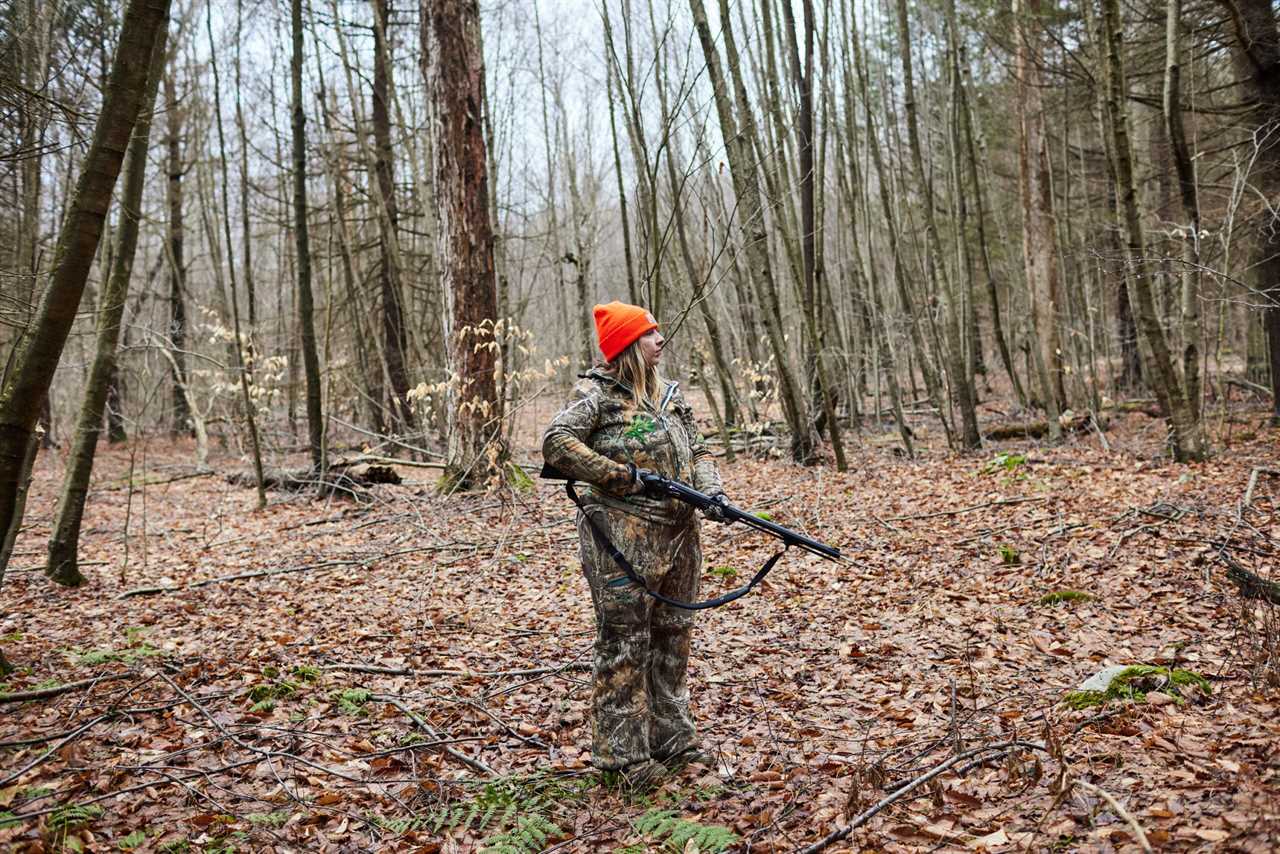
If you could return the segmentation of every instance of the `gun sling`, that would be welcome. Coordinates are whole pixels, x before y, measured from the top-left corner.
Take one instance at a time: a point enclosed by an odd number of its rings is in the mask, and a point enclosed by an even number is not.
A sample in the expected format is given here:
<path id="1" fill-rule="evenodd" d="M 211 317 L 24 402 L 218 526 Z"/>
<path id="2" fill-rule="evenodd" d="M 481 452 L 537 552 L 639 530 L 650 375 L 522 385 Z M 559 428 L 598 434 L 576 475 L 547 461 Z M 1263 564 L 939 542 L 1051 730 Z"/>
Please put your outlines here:
<path id="1" fill-rule="evenodd" d="M 686 603 L 666 596 L 649 588 L 643 578 L 597 523 L 574 489 L 572 479 L 566 479 L 566 493 L 583 514 L 597 541 L 622 570 L 627 580 L 638 585 L 644 593 L 656 600 L 676 608 L 687 610 L 702 610 L 721 606 L 745 596 L 761 582 L 790 547 L 789 543 L 765 562 L 746 585 L 715 598 L 696 603 Z M 616 579 L 608 584 L 617 587 L 623 579 Z"/>

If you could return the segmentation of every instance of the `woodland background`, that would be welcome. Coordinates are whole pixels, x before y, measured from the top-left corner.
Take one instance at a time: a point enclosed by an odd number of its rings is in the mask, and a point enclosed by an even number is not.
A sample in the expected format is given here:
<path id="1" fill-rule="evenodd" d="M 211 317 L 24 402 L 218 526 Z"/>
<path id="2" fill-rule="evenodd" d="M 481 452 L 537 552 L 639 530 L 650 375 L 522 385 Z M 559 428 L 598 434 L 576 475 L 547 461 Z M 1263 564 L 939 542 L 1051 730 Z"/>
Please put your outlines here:
<path id="1" fill-rule="evenodd" d="M 0 9 L 0 542 L 6 718 L 0 832 L 28 846 L 317 845 L 575 846 L 664 844 L 700 832 L 694 844 L 798 848 L 835 835 L 902 783 L 917 784 L 853 829 L 867 841 L 974 847 L 1143 844 L 1261 846 L 1275 830 L 1275 443 L 1280 401 L 1280 8 L 1268 0 L 976 4 L 943 2 L 725 3 L 224 2 L 13 0 Z M 856 570 L 804 563 L 701 640 L 694 669 L 720 765 L 690 772 L 648 802 L 601 790 L 584 768 L 583 601 L 564 501 L 530 479 L 539 430 L 594 351 L 590 306 L 614 298 L 648 306 L 663 324 L 671 372 L 691 389 L 735 499 L 853 552 Z M 1106 663 L 1203 670 L 1212 686 L 1096 712 L 1064 708 L 1061 695 Z M 751 558 L 745 538 L 712 531 L 708 584 L 728 582 Z"/>

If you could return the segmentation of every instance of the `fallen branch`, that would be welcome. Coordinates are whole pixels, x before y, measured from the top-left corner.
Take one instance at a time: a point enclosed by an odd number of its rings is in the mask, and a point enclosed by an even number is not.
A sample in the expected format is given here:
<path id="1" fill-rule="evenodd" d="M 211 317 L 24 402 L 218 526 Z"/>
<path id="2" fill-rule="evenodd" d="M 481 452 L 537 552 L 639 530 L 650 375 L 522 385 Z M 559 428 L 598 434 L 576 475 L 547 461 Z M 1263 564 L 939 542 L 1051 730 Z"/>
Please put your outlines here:
<path id="1" fill-rule="evenodd" d="M 1267 579 L 1250 571 L 1221 551 L 1221 556 L 1228 567 L 1227 574 L 1228 579 L 1237 587 L 1241 596 L 1245 598 L 1268 601 L 1273 604 L 1280 605 L 1280 583 Z"/>
<path id="2" fill-rule="evenodd" d="M 0 693 L 0 704 L 45 699 L 110 681 L 114 681 L 131 677 L 133 673 L 123 673 L 98 676 L 46 688 L 28 691 Z"/>
<path id="3" fill-rule="evenodd" d="M 388 695 L 373 695 L 370 699 L 388 703 L 404 713 L 413 723 L 424 731 L 434 740 L 443 741 L 441 735 L 436 731 L 419 715 L 410 709 L 398 698 Z M 469 767 L 491 778 L 497 776 L 496 772 L 482 761 L 469 756 L 445 744 L 444 749 L 446 753 Z"/>
<path id="4" fill-rule="evenodd" d="M 344 566 L 365 566 L 370 561 L 343 560 L 325 562 L 318 564 L 272 570 L 262 570 L 215 577 L 199 580 L 183 586 L 153 586 L 136 588 L 122 592 L 115 599 L 121 600 L 138 596 L 177 592 L 204 587 L 223 582 L 319 570 Z"/>
<path id="5" fill-rule="evenodd" d="M 1117 816 L 1126 821 L 1132 830 L 1142 850 L 1148 854 L 1153 854 L 1153 850 L 1143 829 L 1134 816 L 1126 809 L 1109 793 L 1100 787 L 1082 780 L 1076 780 L 1075 784 L 1089 792 L 1102 798 Z"/>
<path id="6" fill-rule="evenodd" d="M 995 506 L 1002 506 L 1040 502 L 1047 499 L 1040 497 L 1013 497 L 1015 498 L 1002 499 L 957 509 L 924 514 L 907 515 L 894 517 L 879 518 L 875 520 L 882 523 L 896 521 L 924 519 L 963 514 Z"/>
<path id="7" fill-rule="evenodd" d="M 443 470 L 446 466 L 445 462 L 409 460 L 378 455 L 361 455 L 349 460 L 341 460 L 330 464 L 330 469 L 347 469 L 365 464 L 379 464 L 383 466 L 401 466 L 419 468 L 436 469 Z"/>
<path id="8" fill-rule="evenodd" d="M 1273 395 L 1271 389 L 1244 379 L 1228 377 L 1224 379 L 1224 383 L 1228 386 L 1234 386 L 1254 393 L 1264 398 L 1269 398 Z"/>
<path id="9" fill-rule="evenodd" d="M 1049 423 L 1045 420 L 992 426 L 983 430 L 983 437 L 989 440 L 1005 440 L 1025 438 L 1043 438 L 1049 434 Z M 1101 430 L 1106 429 L 1106 422 L 1096 423 L 1091 414 L 1086 413 L 1069 420 L 1061 426 L 1064 433 L 1084 432 L 1096 428 L 1101 436 Z"/>
<path id="10" fill-rule="evenodd" d="M 216 472 L 210 469 L 203 469 L 185 473 L 162 479 L 146 480 L 136 483 L 123 483 L 118 485 L 94 487 L 90 488 L 91 493 L 122 490 L 132 488 L 148 487 L 168 484 L 189 479 L 213 476 Z"/>
<path id="11" fill-rule="evenodd" d="M 877 803 L 852 819 L 848 825 L 833 832 L 821 840 L 803 849 L 801 854 L 813 854 L 824 849 L 833 843 L 844 839 L 854 830 L 867 822 L 878 813 L 914 790 L 945 772 L 962 761 L 990 751 L 1005 752 L 1018 748 L 1044 750 L 1043 746 L 1030 742 L 1015 740 L 1000 744 L 977 747 L 951 756 L 928 771 L 903 784 Z"/>
<path id="12" fill-rule="evenodd" d="M 537 676 L 552 674 L 568 671 L 590 671 L 591 665 L 580 662 L 572 662 L 560 666 L 502 671 L 472 671 L 461 669 L 416 670 L 409 668 L 398 668 L 352 663 L 338 662 L 324 665 L 322 669 L 327 670 L 400 676 L 412 676 L 429 678 L 455 676 L 491 678 Z"/>
<path id="13" fill-rule="evenodd" d="M 1237 515 L 1241 515 L 1250 507 L 1255 489 L 1260 475 L 1265 474 L 1272 476 L 1280 476 L 1280 469 L 1276 469 L 1257 466 L 1251 470 L 1245 494 L 1242 500 L 1240 509 Z"/>

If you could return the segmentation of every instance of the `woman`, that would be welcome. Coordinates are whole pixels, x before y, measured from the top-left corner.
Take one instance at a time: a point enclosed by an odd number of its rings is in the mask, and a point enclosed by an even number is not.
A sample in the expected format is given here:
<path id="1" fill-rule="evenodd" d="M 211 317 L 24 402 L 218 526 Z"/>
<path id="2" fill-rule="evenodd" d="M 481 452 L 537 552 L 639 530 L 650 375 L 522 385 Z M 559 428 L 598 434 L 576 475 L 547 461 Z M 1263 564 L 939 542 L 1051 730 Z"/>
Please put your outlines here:
<path id="1" fill-rule="evenodd" d="M 674 499 L 646 495 L 635 471 L 645 469 L 682 481 L 707 494 L 724 496 L 721 479 L 676 383 L 662 380 L 657 371 L 665 342 L 652 315 L 640 307 L 614 302 L 593 308 L 597 335 L 606 364 L 584 374 L 570 401 L 553 420 L 543 437 L 544 461 L 585 485 L 578 525 L 581 562 L 592 593 L 596 622 L 593 691 L 593 765 L 620 772 L 626 781 L 637 786 L 654 783 L 667 771 L 662 763 L 680 764 L 700 759 L 688 696 L 687 669 L 694 612 L 657 602 L 631 581 L 607 552 L 600 534 L 618 547 L 651 590 L 678 601 L 693 602 L 698 594 L 702 562 L 698 521 L 691 507 Z M 597 533 L 583 515 L 589 512 Z"/>

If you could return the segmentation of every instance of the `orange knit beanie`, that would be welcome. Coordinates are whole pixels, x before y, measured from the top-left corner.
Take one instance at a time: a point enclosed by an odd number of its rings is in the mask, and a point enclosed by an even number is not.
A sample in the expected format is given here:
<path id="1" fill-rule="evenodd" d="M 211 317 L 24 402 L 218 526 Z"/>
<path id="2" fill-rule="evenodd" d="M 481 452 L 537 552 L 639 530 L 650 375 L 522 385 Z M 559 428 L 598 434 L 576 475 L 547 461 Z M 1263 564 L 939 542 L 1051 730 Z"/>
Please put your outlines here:
<path id="1" fill-rule="evenodd" d="M 649 312 L 643 308 L 615 301 L 604 305 L 595 305 L 593 311 L 599 345 L 607 362 L 613 362 L 626 347 L 648 332 L 658 327 L 657 322 Z"/>

